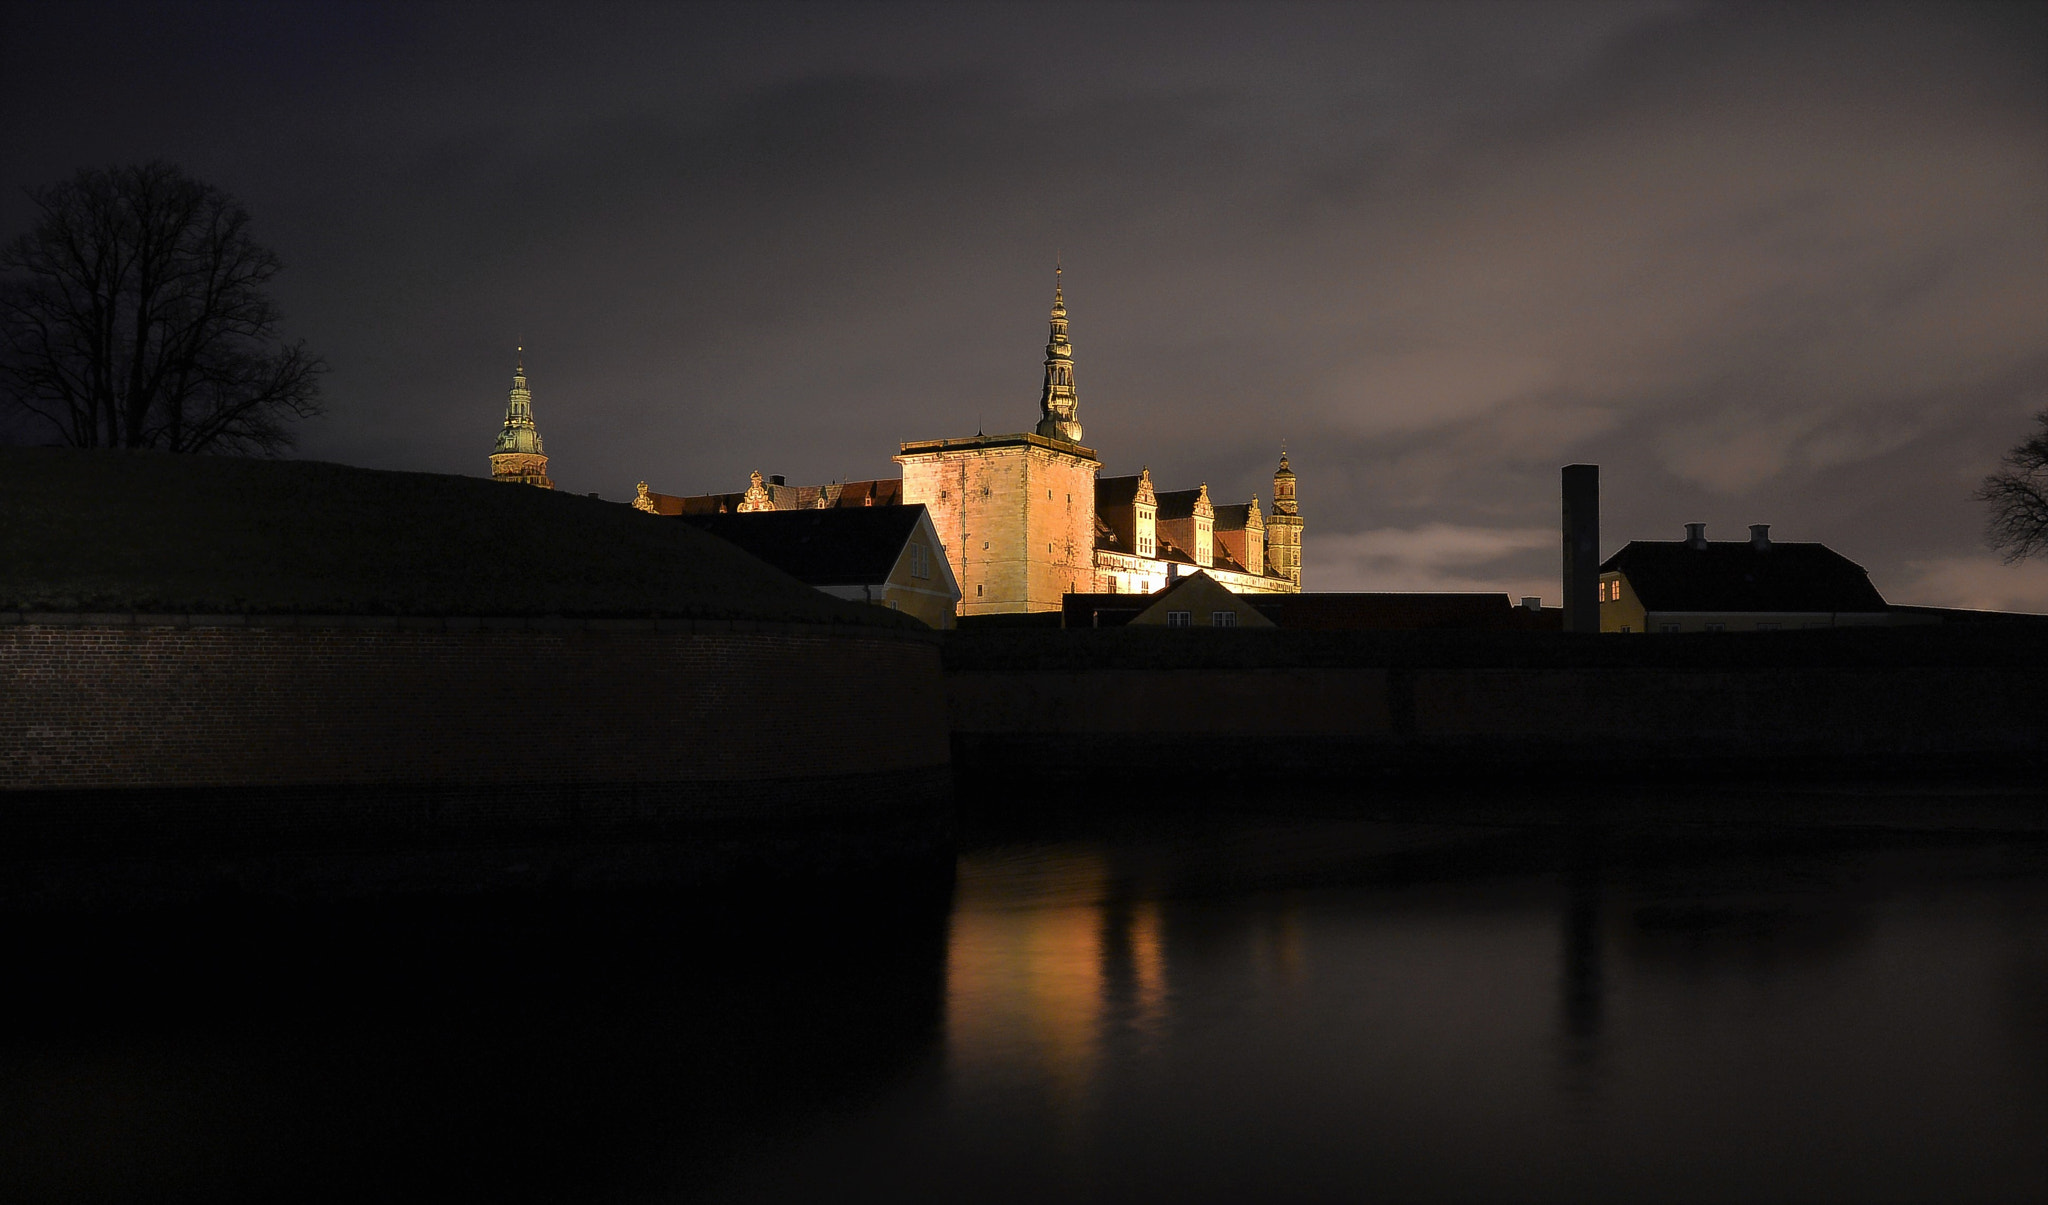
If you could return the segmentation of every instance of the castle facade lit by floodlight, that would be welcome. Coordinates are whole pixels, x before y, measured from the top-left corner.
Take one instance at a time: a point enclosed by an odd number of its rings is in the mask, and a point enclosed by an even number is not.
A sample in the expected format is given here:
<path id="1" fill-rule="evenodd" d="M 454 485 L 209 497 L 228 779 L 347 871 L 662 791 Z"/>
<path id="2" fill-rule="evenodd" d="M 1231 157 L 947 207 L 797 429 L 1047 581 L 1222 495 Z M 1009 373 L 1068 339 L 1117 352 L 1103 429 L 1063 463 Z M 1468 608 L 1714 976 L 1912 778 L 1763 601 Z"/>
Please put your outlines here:
<path id="1" fill-rule="evenodd" d="M 902 478 L 795 487 L 755 470 L 743 492 L 684 496 L 655 493 L 642 481 L 634 507 L 653 514 L 714 514 L 887 505 L 922 505 L 928 509 L 961 592 L 960 615 L 1058 611 L 1068 593 L 1150 593 L 1198 570 L 1237 593 L 1294 593 L 1302 589 L 1302 522 L 1296 494 L 1296 476 L 1284 451 L 1275 472 L 1271 515 L 1264 513 L 1256 496 L 1243 503 L 1217 504 L 1203 482 L 1194 489 L 1159 491 L 1146 468 L 1131 476 L 1100 477 L 1101 459 L 1083 440 L 1063 286 L 1056 273 L 1037 425 L 1028 432 L 902 442 L 894 459 L 902 468 Z"/>

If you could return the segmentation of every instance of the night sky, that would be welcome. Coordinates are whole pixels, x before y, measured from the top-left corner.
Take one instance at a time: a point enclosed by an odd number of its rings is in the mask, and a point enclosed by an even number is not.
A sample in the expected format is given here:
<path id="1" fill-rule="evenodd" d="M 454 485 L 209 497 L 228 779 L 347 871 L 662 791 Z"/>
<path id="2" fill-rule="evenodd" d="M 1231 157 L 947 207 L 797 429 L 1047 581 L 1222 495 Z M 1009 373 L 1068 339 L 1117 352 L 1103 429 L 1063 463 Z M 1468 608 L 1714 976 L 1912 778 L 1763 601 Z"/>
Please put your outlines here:
<path id="1" fill-rule="evenodd" d="M 1892 601 L 2048 610 L 2048 565 L 2000 566 L 1970 491 L 2048 402 L 2048 26 L 2042 6 L 1493 6 L 484 6 L 8 4 L 0 47 L 0 234 L 28 224 L 23 190 L 92 167 L 164 157 L 239 197 L 287 265 L 277 287 L 290 329 L 329 359 L 328 417 L 303 428 L 299 455 L 367 466 L 484 475 L 521 339 L 557 486 L 623 500 L 640 478 L 671 494 L 739 490 L 754 467 L 804 482 L 889 476 L 899 440 L 1027 429 L 1034 423 L 1055 255 L 1064 263 L 1085 435 L 1114 474 L 1149 465 L 1160 484 L 1264 501 L 1283 438 L 1300 473 L 1311 589 L 1494 589 L 1558 600 L 1558 465 L 1591 460 L 1604 466 L 1603 552 L 1702 520 L 1717 539 L 1769 521 L 1777 539 L 1821 539 L 1867 567 Z"/>

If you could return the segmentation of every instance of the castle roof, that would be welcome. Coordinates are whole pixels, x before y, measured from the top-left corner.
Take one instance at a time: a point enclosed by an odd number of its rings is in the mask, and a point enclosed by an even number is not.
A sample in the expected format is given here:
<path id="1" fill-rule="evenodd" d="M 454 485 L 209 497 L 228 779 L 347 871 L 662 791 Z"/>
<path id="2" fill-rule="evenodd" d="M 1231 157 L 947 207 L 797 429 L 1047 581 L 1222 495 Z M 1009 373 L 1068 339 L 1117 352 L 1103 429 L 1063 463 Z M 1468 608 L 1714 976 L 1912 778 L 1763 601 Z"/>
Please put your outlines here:
<path id="1" fill-rule="evenodd" d="M 1862 567 L 1819 542 L 1701 541 L 1697 544 L 1686 541 L 1633 541 L 1602 563 L 1601 571 L 1622 573 L 1646 611 L 1731 612 L 1883 612 L 1888 607 Z"/>
<path id="2" fill-rule="evenodd" d="M 909 538 L 927 512 L 921 504 L 716 514 L 683 514 L 682 521 L 724 540 L 810 586 L 878 585 L 887 581 Z"/>
<path id="3" fill-rule="evenodd" d="M 1263 527 L 1263 518 L 1258 509 L 1257 504 L 1254 500 L 1245 504 L 1229 504 L 1214 507 L 1214 529 L 1219 531 L 1244 529 L 1250 527 Z"/>
<path id="4" fill-rule="evenodd" d="M 876 479 L 815 486 L 792 486 L 771 483 L 767 488 L 775 510 L 797 510 L 899 506 L 902 502 L 902 483 L 900 479 Z M 746 495 L 746 491 L 689 496 L 672 496 L 649 491 L 646 496 L 657 515 L 704 515 L 737 512 Z"/>
<path id="5" fill-rule="evenodd" d="M 1209 499 L 1205 483 L 1194 490 L 1187 490 L 1163 492 L 1157 495 L 1157 520 L 1164 521 L 1186 518 L 1197 515 L 1208 517 L 1215 513 Z"/>
<path id="6" fill-rule="evenodd" d="M 1097 477 L 1096 482 L 1096 505 L 1099 510 L 1117 507 L 1129 507 L 1134 505 L 1140 491 L 1141 484 L 1149 480 L 1145 474 L 1111 477 Z"/>

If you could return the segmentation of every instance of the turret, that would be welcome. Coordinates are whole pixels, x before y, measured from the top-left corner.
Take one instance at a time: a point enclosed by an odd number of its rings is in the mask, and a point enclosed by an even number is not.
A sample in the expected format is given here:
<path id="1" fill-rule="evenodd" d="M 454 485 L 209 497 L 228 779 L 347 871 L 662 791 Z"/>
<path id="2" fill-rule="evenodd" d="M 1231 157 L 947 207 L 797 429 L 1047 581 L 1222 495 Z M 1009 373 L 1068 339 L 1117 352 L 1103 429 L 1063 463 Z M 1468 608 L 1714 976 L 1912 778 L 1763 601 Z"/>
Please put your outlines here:
<path id="1" fill-rule="evenodd" d="M 1049 340 L 1047 346 L 1041 402 L 1042 417 L 1035 429 L 1038 435 L 1079 444 L 1083 432 L 1078 417 L 1074 378 L 1073 351 L 1068 336 L 1068 322 L 1060 280 L 1060 269 L 1056 267 L 1055 296 L 1051 310 Z"/>
<path id="2" fill-rule="evenodd" d="M 490 458 L 493 480 L 552 489 L 553 485 L 547 474 L 548 459 L 532 416 L 531 395 L 523 368 L 523 345 L 518 350 L 505 420 Z"/>
<path id="3" fill-rule="evenodd" d="M 1269 572 L 1288 578 L 1298 591 L 1302 578 L 1301 543 L 1303 523 L 1299 513 L 1296 492 L 1296 476 L 1291 467 L 1285 448 L 1273 478 L 1273 514 L 1265 520 L 1265 555 Z"/>

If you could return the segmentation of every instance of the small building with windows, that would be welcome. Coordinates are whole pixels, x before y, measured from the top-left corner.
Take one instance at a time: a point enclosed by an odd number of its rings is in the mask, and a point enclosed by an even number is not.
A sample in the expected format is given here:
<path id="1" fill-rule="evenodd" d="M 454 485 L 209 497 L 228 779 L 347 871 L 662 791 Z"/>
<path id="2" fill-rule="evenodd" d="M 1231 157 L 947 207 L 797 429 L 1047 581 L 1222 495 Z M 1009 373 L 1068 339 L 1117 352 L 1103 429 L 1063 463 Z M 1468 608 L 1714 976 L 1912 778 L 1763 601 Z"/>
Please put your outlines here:
<path id="1" fill-rule="evenodd" d="M 1194 571 L 1147 595 L 1109 594 L 1069 595 L 1067 626 L 1153 626 L 1197 628 L 1271 628 L 1277 625 L 1248 597 L 1237 593 L 1202 569 Z M 1104 608 L 1087 606 L 1089 600 L 1123 605 Z M 1086 612 L 1087 619 L 1077 624 L 1072 616 Z M 1105 624 L 1101 612 L 1106 609 L 1111 617 Z"/>
<path id="2" fill-rule="evenodd" d="M 1703 523 L 1691 523 L 1684 539 L 1670 542 L 1632 541 L 1602 564 L 1599 582 L 1600 630 L 1604 633 L 1675 633 L 1771 631 L 1883 625 L 1899 621 L 1859 565 L 1822 544 L 1771 540 L 1768 525 L 1752 525 L 1748 541 L 1708 541 Z"/>
<path id="3" fill-rule="evenodd" d="M 835 597 L 868 602 L 905 613 L 938 630 L 955 628 L 961 593 L 926 508 L 918 504 L 738 513 L 683 514 L 676 517 L 735 546 L 804 583 Z"/>

